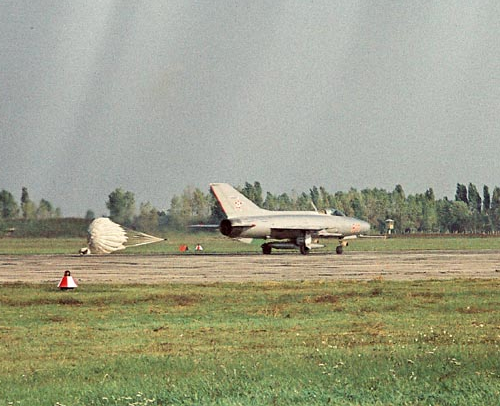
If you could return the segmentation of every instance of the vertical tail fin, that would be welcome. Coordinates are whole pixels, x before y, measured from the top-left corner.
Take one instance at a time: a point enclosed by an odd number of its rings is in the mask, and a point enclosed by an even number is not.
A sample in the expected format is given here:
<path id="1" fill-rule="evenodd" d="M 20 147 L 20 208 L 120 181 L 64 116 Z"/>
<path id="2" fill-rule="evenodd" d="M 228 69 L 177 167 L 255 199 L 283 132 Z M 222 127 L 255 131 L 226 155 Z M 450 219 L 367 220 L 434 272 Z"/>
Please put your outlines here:
<path id="1" fill-rule="evenodd" d="M 262 215 L 267 211 L 259 207 L 230 185 L 225 183 L 213 183 L 209 185 L 228 218 L 232 218 L 242 216 Z"/>

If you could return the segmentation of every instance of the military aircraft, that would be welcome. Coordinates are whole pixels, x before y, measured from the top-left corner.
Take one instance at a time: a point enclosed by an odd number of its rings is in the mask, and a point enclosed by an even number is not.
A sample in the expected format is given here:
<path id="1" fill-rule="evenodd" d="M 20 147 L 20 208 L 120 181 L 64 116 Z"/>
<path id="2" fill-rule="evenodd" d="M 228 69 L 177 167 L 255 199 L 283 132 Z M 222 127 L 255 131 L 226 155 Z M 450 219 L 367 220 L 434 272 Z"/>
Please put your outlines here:
<path id="1" fill-rule="evenodd" d="M 227 217 L 220 222 L 219 229 L 222 234 L 229 237 L 242 240 L 255 238 L 274 241 L 267 242 L 261 245 L 263 254 L 270 254 L 273 248 L 278 249 L 299 249 L 302 255 L 308 254 L 311 249 L 325 247 L 318 243 L 314 240 L 321 237 L 328 238 L 338 238 L 339 244 L 336 248 L 336 254 L 342 254 L 344 247 L 348 245 L 348 240 L 359 237 L 370 230 L 370 224 L 357 218 L 348 217 L 339 211 L 334 209 L 309 211 L 269 211 L 259 207 L 227 183 L 211 183 L 210 187 Z"/>

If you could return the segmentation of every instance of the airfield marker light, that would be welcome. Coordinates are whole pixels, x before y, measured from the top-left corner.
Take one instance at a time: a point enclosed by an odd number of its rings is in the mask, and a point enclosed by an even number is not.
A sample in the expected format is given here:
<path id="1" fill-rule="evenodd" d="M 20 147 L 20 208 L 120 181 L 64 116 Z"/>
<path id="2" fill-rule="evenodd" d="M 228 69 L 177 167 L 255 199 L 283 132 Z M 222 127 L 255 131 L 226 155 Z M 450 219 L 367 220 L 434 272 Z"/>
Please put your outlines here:
<path id="1" fill-rule="evenodd" d="M 64 271 L 64 275 L 60 281 L 58 285 L 58 287 L 62 290 L 74 289 L 78 286 L 75 279 L 71 276 L 71 274 L 69 270 Z"/>

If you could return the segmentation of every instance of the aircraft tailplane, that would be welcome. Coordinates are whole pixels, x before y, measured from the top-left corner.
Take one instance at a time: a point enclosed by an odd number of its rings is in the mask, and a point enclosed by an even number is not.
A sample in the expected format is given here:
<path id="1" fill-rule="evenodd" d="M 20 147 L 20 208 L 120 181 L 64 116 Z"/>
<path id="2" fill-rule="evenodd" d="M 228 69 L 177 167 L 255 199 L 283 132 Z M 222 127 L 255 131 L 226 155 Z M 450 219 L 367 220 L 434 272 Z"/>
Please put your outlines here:
<path id="1" fill-rule="evenodd" d="M 267 211 L 258 206 L 235 189 L 231 185 L 224 183 L 211 183 L 210 186 L 221 206 L 228 218 L 232 218 L 244 216 L 254 216 L 263 214 Z"/>

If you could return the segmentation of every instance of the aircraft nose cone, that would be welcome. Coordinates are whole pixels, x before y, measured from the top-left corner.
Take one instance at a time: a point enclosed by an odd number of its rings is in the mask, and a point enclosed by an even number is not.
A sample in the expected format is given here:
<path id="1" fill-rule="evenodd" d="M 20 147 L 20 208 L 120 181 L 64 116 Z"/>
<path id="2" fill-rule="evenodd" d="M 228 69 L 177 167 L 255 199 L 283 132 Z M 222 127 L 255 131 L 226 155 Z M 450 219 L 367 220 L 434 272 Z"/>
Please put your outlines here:
<path id="1" fill-rule="evenodd" d="M 361 230 L 360 230 L 362 234 L 370 231 L 371 227 L 370 223 L 363 221 L 361 223 Z"/>

